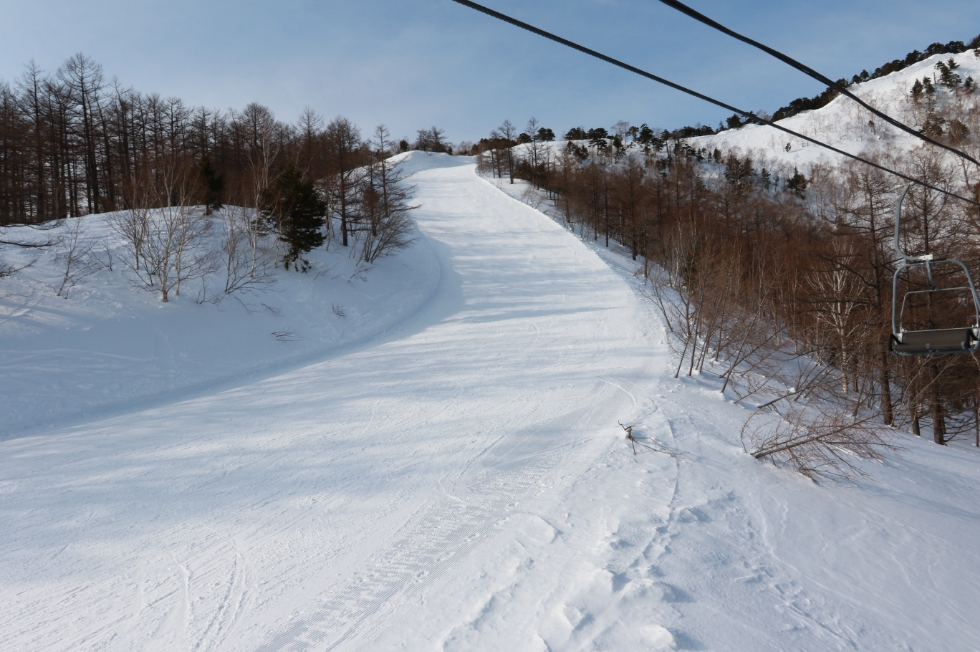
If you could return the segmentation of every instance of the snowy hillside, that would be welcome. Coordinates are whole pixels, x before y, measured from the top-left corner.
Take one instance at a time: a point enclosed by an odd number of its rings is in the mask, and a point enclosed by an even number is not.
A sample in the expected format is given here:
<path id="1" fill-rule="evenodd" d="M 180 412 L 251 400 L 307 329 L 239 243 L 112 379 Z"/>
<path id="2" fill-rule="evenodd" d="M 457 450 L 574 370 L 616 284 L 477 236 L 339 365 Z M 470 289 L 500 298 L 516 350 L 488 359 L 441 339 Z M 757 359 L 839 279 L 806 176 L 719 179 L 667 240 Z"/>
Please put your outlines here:
<path id="1" fill-rule="evenodd" d="M 80 383 L 116 343 L 135 350 L 113 370 L 131 383 L 157 389 L 176 369 L 183 397 L 90 408 L 69 427 L 44 427 L 53 401 L 38 393 L 37 421 L 32 424 L 29 391 L 20 391 L 22 435 L 0 443 L 0 650 L 715 650 L 719 651 L 972 650 L 979 639 L 980 539 L 980 455 L 900 436 L 904 456 L 862 465 L 874 481 L 822 486 L 750 458 L 737 440 L 747 410 L 726 400 L 709 376 L 676 381 L 663 327 L 654 308 L 639 292 L 629 259 L 588 244 L 476 175 L 472 159 L 414 153 L 404 159 L 417 190 L 419 241 L 414 249 L 375 270 L 364 285 L 328 284 L 322 295 L 314 273 L 283 279 L 274 316 L 232 304 L 166 306 L 96 275 L 67 300 L 47 298 L 56 266 L 39 263 L 23 281 L 21 306 L 5 321 L 4 347 L 22 340 L 19 366 L 11 352 L 5 370 L 60 391 L 61 375 Z M 390 311 L 358 318 L 338 335 L 330 303 Z M 619 421 L 678 457 L 629 448 Z M 287 344 L 270 335 L 283 323 L 305 339 Z M 218 377 L 197 357 L 206 355 L 230 366 Z M 152 352 L 162 339 L 175 355 Z M 340 340 L 362 345 L 329 349 Z M 340 263 L 322 257 L 318 269 Z"/>
<path id="2" fill-rule="evenodd" d="M 926 99 L 914 103 L 909 93 L 917 80 L 927 77 L 937 79 L 935 101 L 938 114 L 955 108 L 961 115 L 980 109 L 980 92 L 953 91 L 940 85 L 935 64 L 954 59 L 959 66 L 955 71 L 963 81 L 972 76 L 975 84 L 980 82 L 980 59 L 971 50 L 957 55 L 936 55 L 887 76 L 850 86 L 851 91 L 870 105 L 916 129 L 921 129 L 928 116 Z M 779 121 L 780 125 L 853 154 L 884 154 L 898 157 L 923 145 L 922 141 L 884 122 L 847 97 L 839 96 L 824 107 Z M 792 172 L 793 167 L 805 170 L 817 163 L 838 164 L 843 157 L 818 146 L 763 125 L 749 125 L 723 131 L 714 135 L 685 139 L 688 145 L 709 155 L 716 149 L 726 154 L 730 152 L 752 157 L 771 170 L 778 165 Z M 568 145 L 568 140 L 516 145 L 513 149 L 515 160 L 557 160 Z M 639 145 L 626 139 L 625 151 L 640 152 Z M 586 139 L 574 142 L 595 155 L 595 150 Z"/>
<path id="3" fill-rule="evenodd" d="M 823 108 L 805 112 L 781 121 L 780 125 L 853 154 L 883 152 L 899 155 L 921 145 L 921 141 L 883 122 L 849 98 L 840 96 Z M 922 127 L 925 110 L 911 100 L 909 94 L 916 80 L 937 75 L 936 63 L 952 58 L 960 65 L 956 72 L 964 79 L 980 80 L 980 60 L 971 50 L 957 55 L 936 55 L 890 75 L 852 86 L 850 90 L 868 104 L 910 126 L 918 129 Z M 688 143 L 695 149 L 704 148 L 710 152 L 717 148 L 725 152 L 733 150 L 804 169 L 808 165 L 822 161 L 835 162 L 842 157 L 810 143 L 792 137 L 767 126 L 749 125 L 736 130 L 728 130 L 715 135 L 689 139 Z M 936 97 L 940 108 L 957 100 L 969 107 L 980 106 L 980 97 L 977 93 L 951 98 L 952 91 L 937 85 Z"/>
<path id="4" fill-rule="evenodd" d="M 412 313 L 432 294 L 438 281 L 438 265 L 424 241 L 391 258 L 383 258 L 370 268 L 360 266 L 340 247 L 308 253 L 312 268 L 306 274 L 278 269 L 256 287 L 225 296 L 223 269 L 185 284 L 181 295 L 162 303 L 157 292 L 146 291 L 126 264 L 126 243 L 110 225 L 112 214 L 83 217 L 80 238 L 91 246 L 84 273 L 78 274 L 77 284 L 57 294 L 65 275 L 64 246 L 39 250 L 5 250 L 5 263 L 26 269 L 0 281 L 0 429 L 0 440 L 44 426 L 68 423 L 105 414 L 107 409 L 122 411 L 173 400 L 221 382 L 230 386 L 327 355 L 341 346 L 354 344 L 386 330 Z M 23 226 L 5 229 L 9 240 L 56 240 L 75 228 L 75 219 L 42 233 Z M 221 213 L 212 218 L 214 248 L 220 247 Z"/>

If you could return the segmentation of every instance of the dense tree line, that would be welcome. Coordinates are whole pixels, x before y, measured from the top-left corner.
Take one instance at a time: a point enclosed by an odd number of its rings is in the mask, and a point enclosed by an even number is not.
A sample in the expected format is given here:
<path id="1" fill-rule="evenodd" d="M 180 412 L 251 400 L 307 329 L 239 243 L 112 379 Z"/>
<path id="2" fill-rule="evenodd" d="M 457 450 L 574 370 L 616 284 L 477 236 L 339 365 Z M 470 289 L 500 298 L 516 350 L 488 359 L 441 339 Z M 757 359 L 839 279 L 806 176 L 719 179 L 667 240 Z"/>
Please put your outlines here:
<path id="1" fill-rule="evenodd" d="M 251 209 L 251 229 L 276 234 L 284 246 L 276 248 L 276 261 L 302 266 L 301 254 L 336 237 L 343 246 L 358 245 L 359 255 L 369 262 L 405 243 L 407 235 L 407 194 L 398 183 L 399 175 L 385 159 L 398 149 L 383 126 L 366 140 L 356 125 L 341 117 L 328 122 L 308 108 L 294 124 L 281 123 L 267 107 L 252 103 L 241 110 L 222 111 L 188 106 L 178 98 L 141 93 L 106 78 L 100 65 L 78 53 L 52 74 L 46 73 L 31 62 L 13 83 L 0 81 L 0 226 L 19 224 L 34 225 L 83 215 L 186 205 L 205 205 L 208 213 L 224 204 Z M 437 151 L 445 147 L 442 132 L 435 128 L 419 133 L 424 145 Z M 126 233 L 139 240 L 141 227 L 131 224 Z"/>

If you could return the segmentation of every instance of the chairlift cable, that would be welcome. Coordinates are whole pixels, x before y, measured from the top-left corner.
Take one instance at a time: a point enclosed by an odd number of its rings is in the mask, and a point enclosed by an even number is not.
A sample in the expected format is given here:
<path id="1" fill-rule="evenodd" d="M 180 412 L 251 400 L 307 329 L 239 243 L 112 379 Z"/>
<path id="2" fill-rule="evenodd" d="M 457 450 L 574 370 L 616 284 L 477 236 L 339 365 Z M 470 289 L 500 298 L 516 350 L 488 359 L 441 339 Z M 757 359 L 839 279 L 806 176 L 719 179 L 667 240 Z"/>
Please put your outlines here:
<path id="1" fill-rule="evenodd" d="M 734 31 L 698 12 L 684 4 L 675 0 L 658 0 L 662 3 L 716 30 L 765 52 L 843 95 L 848 97 L 876 116 L 903 131 L 923 141 L 946 150 L 980 167 L 980 161 L 957 149 L 937 141 L 921 133 L 879 110 L 869 105 L 842 85 L 800 62 L 776 50 Z"/>
<path id="2" fill-rule="evenodd" d="M 555 42 L 626 70 L 742 116 L 756 123 L 760 123 L 843 156 L 857 161 L 920 186 L 979 207 L 980 203 L 927 183 L 845 151 L 762 118 L 748 111 L 740 109 L 601 53 L 476 3 L 469 0 L 451 0 L 457 3 Z"/>

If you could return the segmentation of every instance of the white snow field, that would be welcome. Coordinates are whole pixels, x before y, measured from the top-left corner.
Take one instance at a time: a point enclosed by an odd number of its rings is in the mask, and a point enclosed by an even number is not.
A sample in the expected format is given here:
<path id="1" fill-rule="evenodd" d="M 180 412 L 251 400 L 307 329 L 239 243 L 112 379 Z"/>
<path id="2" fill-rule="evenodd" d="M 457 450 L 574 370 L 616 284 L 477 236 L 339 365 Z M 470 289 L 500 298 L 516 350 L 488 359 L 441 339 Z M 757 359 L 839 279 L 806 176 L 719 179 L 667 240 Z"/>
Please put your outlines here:
<path id="1" fill-rule="evenodd" d="M 417 185 L 419 244 L 441 270 L 429 298 L 378 335 L 332 349 L 309 349 L 306 363 L 287 361 L 263 377 L 246 368 L 236 386 L 225 379 L 185 390 L 186 396 L 111 406 L 66 425 L 25 427 L 0 444 L 0 650 L 737 650 L 980 650 L 980 505 L 980 455 L 905 438 L 904 457 L 865 466 L 875 482 L 822 486 L 750 458 L 736 437 L 748 412 L 724 399 L 706 379 L 674 380 L 662 325 L 634 288 L 629 261 L 586 245 L 551 220 L 476 176 L 472 159 L 412 154 L 405 163 Z M 683 454 L 680 460 L 646 451 L 634 456 L 617 421 Z M 229 338 L 247 330 L 255 313 L 221 323 Z M 126 321 L 111 325 L 122 343 L 131 340 Z M 397 295 L 379 292 L 378 304 L 403 305 Z"/>

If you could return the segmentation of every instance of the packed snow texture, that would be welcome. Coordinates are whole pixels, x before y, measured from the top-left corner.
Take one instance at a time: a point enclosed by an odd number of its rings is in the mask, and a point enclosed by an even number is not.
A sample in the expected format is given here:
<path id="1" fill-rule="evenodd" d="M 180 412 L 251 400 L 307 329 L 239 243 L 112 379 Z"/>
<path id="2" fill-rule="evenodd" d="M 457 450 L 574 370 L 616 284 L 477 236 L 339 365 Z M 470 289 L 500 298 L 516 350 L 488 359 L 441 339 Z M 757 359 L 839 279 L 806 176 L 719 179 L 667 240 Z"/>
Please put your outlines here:
<path id="1" fill-rule="evenodd" d="M 747 410 L 726 401 L 710 378 L 674 380 L 664 329 L 638 289 L 630 260 L 582 242 L 542 214 L 508 196 L 474 174 L 473 160 L 415 153 L 404 160 L 418 191 L 418 248 L 390 260 L 413 283 L 427 278 L 426 258 L 437 270 L 433 291 L 412 311 L 397 278 L 368 277 L 378 287 L 358 304 L 344 285 L 297 277 L 278 295 L 282 311 L 311 340 L 316 323 L 330 329 L 332 301 L 399 317 L 380 335 L 373 320 L 362 320 L 345 339 L 360 345 L 329 349 L 325 339 L 300 351 L 269 336 L 269 315 L 177 303 L 164 306 L 122 287 L 104 290 L 128 319 L 98 319 L 96 290 L 57 303 L 25 302 L 16 314 L 34 348 L 45 352 L 95 329 L 104 355 L 158 333 L 172 343 L 184 327 L 197 334 L 220 330 L 208 353 L 242 375 L 238 384 L 192 362 L 180 363 L 183 399 L 94 407 L 69 427 L 42 424 L 58 407 L 39 392 L 37 423 L 29 425 L 29 393 L 23 392 L 22 433 L 0 444 L 0 650 L 970 650 L 980 641 L 980 624 L 972 613 L 980 597 L 980 509 L 972 499 L 980 489 L 979 456 L 904 437 L 904 456 L 864 467 L 875 482 L 824 486 L 756 461 L 742 451 L 737 434 Z M 143 348 L 144 362 L 120 367 L 127 378 L 162 392 L 170 380 Z M 643 450 L 635 457 L 618 422 L 680 455 L 676 458 Z M 90 357 L 74 342 L 68 358 L 47 373 L 79 379 Z M 57 382 L 38 369 L 30 382 Z M 256 357 L 272 372 L 257 376 Z"/>

